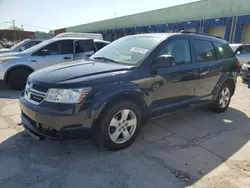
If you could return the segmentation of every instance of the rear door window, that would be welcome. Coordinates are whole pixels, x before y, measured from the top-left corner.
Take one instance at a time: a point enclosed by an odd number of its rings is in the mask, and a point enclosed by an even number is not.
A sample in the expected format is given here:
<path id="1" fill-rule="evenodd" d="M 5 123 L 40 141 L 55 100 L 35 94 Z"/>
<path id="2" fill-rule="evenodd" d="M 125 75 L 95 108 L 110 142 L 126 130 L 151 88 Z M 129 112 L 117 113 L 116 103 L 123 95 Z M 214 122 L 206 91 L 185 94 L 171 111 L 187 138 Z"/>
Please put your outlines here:
<path id="1" fill-rule="evenodd" d="M 203 62 L 212 61 L 216 59 L 215 53 L 215 49 L 212 43 L 209 41 L 195 39 L 194 41 L 193 39 L 193 44 L 196 54 L 196 61 L 199 62 Z"/>
<path id="2" fill-rule="evenodd" d="M 101 49 L 107 45 L 109 43 L 99 42 L 95 42 L 95 45 L 97 49 L 97 51 Z"/>
<path id="3" fill-rule="evenodd" d="M 95 50 L 95 48 L 93 40 L 78 40 L 80 41 L 76 41 L 75 44 L 75 52 L 76 54 L 90 52 L 94 52 Z"/>

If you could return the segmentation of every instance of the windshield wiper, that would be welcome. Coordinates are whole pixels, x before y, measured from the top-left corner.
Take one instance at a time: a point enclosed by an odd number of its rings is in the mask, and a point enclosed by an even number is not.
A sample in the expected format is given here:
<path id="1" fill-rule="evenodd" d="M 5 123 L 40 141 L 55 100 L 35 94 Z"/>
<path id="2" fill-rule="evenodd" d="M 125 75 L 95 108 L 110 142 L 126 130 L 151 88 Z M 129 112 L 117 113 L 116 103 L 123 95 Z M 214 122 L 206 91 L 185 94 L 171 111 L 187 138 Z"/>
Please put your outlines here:
<path id="1" fill-rule="evenodd" d="M 115 63 L 119 64 L 120 63 L 112 59 L 104 57 L 94 57 L 94 59 L 100 60 L 104 60 Z"/>

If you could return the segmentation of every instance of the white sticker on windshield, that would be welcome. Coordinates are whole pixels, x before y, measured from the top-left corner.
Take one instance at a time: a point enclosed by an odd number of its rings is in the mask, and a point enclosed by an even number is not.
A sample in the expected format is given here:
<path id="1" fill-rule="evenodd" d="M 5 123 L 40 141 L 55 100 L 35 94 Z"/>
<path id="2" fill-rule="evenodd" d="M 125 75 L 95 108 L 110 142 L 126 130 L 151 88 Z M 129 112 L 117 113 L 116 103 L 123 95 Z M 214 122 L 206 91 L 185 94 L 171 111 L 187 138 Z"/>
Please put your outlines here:
<path id="1" fill-rule="evenodd" d="M 138 53 L 144 54 L 147 53 L 148 50 L 146 49 L 134 47 L 132 47 L 130 51 L 132 51 Z"/>

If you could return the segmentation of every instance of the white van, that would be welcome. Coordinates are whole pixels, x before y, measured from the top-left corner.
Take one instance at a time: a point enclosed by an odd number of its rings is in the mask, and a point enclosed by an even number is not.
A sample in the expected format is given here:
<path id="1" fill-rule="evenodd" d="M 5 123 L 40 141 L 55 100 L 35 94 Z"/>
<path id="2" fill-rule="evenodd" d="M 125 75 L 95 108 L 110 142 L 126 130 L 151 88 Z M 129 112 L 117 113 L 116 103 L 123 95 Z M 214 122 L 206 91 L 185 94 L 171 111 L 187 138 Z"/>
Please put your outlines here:
<path id="1" fill-rule="evenodd" d="M 62 33 L 55 36 L 54 38 L 59 38 L 70 37 L 79 38 L 83 38 L 94 39 L 103 40 L 103 38 L 102 34 L 92 33 L 80 33 L 66 32 L 67 33 Z"/>

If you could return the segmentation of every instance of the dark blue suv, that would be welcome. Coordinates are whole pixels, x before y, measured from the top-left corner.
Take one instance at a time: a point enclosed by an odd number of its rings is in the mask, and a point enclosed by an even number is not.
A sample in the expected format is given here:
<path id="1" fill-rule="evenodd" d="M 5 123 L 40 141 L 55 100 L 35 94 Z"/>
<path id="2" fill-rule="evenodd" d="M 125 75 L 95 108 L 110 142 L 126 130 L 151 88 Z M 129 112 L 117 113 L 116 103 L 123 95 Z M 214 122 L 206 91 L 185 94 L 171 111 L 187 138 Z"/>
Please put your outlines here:
<path id="1" fill-rule="evenodd" d="M 129 146 L 136 138 L 145 120 L 164 115 L 181 109 L 209 104 L 215 112 L 225 112 L 235 91 L 237 64 L 237 59 L 227 42 L 215 36 L 211 36 L 199 33 L 192 33 L 184 32 L 169 34 L 163 33 L 143 34 L 124 37 L 108 45 L 86 60 L 76 61 L 49 67 L 35 72 L 29 76 L 25 90 L 20 97 L 20 103 L 23 126 L 29 134 L 38 139 L 46 137 L 54 139 L 60 139 L 69 136 L 81 136 L 84 130 L 91 130 L 95 142 L 109 149 L 119 149 Z"/>

